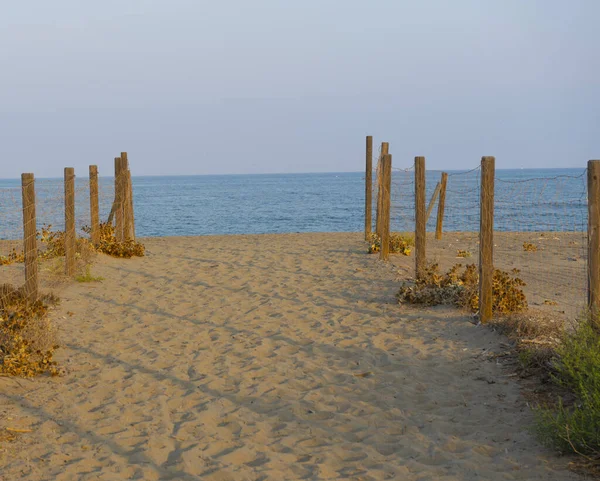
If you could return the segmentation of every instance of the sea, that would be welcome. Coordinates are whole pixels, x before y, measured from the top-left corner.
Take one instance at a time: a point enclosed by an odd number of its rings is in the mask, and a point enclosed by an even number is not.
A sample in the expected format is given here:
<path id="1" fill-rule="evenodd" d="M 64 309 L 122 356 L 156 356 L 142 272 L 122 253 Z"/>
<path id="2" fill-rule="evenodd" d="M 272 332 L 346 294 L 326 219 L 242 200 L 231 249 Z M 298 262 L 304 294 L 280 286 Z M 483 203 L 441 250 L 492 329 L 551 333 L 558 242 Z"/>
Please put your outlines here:
<path id="1" fill-rule="evenodd" d="M 185 176 L 133 176 L 133 185 L 136 233 L 137 237 L 320 232 L 359 232 L 364 230 L 365 206 L 365 172 L 325 173 Z M 494 190 L 494 211 L 495 229 L 499 231 L 584 231 L 587 227 L 587 178 L 585 168 L 575 169 L 525 169 L 496 171 Z M 480 168 L 468 171 L 448 171 L 443 222 L 443 231 L 478 231 L 479 225 Z M 414 231 L 414 170 L 394 169 L 391 192 L 392 204 L 392 231 L 409 232 Z M 37 226 L 50 225 L 55 229 L 64 229 L 64 200 L 62 179 L 36 179 Z M 22 237 L 20 179 L 0 179 L 0 239 L 18 239 Z M 89 186 L 86 178 L 78 178 L 76 182 L 76 222 L 79 234 L 84 235 L 82 228 L 89 224 Z M 100 178 L 100 199 L 101 221 L 108 218 L 114 196 L 114 178 Z M 441 177 L 441 171 L 428 171 L 426 175 L 427 207 Z M 438 198 L 433 200 L 427 228 L 434 231 L 438 214 Z M 376 204 L 377 184 L 373 181 L 373 212 Z"/>

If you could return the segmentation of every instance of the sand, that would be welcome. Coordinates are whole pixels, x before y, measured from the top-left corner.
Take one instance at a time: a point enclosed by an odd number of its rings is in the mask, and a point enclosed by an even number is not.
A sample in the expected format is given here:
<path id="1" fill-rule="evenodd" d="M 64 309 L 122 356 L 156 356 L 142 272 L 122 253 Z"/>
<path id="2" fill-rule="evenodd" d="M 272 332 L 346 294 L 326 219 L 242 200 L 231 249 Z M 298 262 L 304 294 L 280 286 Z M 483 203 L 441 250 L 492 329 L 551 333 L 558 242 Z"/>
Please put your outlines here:
<path id="1" fill-rule="evenodd" d="M 452 308 L 415 309 L 395 303 L 399 275 L 414 259 L 395 257 L 392 264 L 381 264 L 375 256 L 366 254 L 361 234 L 292 234 L 147 239 L 148 257 L 124 261 L 101 256 L 91 272 L 106 279 L 101 283 L 69 284 L 61 289 L 62 304 L 52 315 L 61 328 L 62 347 L 56 357 L 67 370 L 65 377 L 28 380 L 0 379 L 0 433 L 7 427 L 28 430 L 11 442 L 0 441 L 0 480 L 116 480 L 120 479 L 285 480 L 305 479 L 400 480 L 572 480 L 580 478 L 566 470 L 567 461 L 542 448 L 527 431 L 533 418 L 514 375 L 490 354 L 501 351 L 504 338 Z"/>

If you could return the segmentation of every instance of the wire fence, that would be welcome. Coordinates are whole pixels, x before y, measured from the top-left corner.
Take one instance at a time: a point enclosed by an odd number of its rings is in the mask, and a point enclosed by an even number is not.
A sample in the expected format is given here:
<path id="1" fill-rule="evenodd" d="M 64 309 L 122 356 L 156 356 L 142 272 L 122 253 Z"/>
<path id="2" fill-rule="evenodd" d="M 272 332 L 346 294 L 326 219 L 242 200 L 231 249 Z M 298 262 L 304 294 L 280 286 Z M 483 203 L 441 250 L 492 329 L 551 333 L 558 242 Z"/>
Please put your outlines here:
<path id="1" fill-rule="evenodd" d="M 588 216 L 586 171 L 576 176 L 563 175 L 522 179 L 517 175 L 506 178 L 495 177 L 495 215 L 494 260 L 497 267 L 504 270 L 519 269 L 519 275 L 526 283 L 524 290 L 530 307 L 575 318 L 585 309 L 587 302 L 587 232 Z"/>
<path id="2" fill-rule="evenodd" d="M 61 179 L 36 179 L 31 182 L 31 190 L 22 185 L 21 180 L 0 180 L 0 284 L 25 285 L 27 289 L 37 292 L 37 286 L 43 289 L 52 289 L 64 282 L 65 258 L 46 259 L 47 239 L 59 232 L 65 232 L 66 211 L 74 219 L 76 237 L 89 238 L 89 230 L 84 228 L 91 225 L 90 201 L 90 181 L 86 178 L 75 180 L 74 195 L 74 213 L 65 205 L 65 181 Z M 106 221 L 112 208 L 114 196 L 114 178 L 99 178 L 98 197 L 101 220 Z M 34 285 L 27 287 L 27 279 L 37 279 Z M 38 250 L 34 260 L 29 257 L 33 248 Z M 24 226 L 24 219 L 28 220 Z"/>
<path id="3" fill-rule="evenodd" d="M 528 172 L 496 170 L 493 185 L 493 266 L 523 280 L 525 284 L 523 288 L 530 309 L 573 320 L 586 310 L 588 301 L 588 199 L 586 171 L 573 175 L 561 175 L 533 177 Z M 445 268 L 457 263 L 479 263 L 482 186 L 482 168 L 480 164 L 468 170 L 443 173 L 439 171 L 427 171 L 425 192 L 427 203 L 427 259 Z M 415 180 L 414 165 L 405 167 L 392 167 L 391 231 L 415 233 Z M 433 236 L 437 226 L 439 236 Z M 375 179 L 374 190 L 379 187 Z"/>

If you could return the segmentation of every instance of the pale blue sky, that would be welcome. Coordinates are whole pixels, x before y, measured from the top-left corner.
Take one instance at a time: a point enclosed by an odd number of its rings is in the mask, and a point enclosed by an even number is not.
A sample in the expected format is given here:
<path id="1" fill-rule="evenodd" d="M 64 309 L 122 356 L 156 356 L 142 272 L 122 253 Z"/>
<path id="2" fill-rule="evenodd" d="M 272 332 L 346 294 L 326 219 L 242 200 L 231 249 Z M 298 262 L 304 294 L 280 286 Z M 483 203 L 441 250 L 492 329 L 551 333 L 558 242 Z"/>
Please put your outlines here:
<path id="1" fill-rule="evenodd" d="M 415 155 L 426 155 L 428 169 L 473 167 L 482 155 L 496 155 L 498 167 L 581 167 L 591 158 L 600 158 L 600 51 L 597 28 L 600 11 L 599 0 L 434 0 L 414 1 L 302 0 L 219 0 L 105 0 L 96 3 L 77 0 L 2 2 L 0 19 L 0 178 L 17 177 L 23 172 L 34 172 L 37 177 L 61 176 L 64 166 L 72 166 L 84 177 L 89 163 L 98 163 L 102 175 L 112 173 L 112 157 L 127 149 L 134 175 L 344 171 L 358 171 L 364 169 L 364 136 L 373 135 L 376 142 L 389 141 L 396 167 L 409 165 Z"/>

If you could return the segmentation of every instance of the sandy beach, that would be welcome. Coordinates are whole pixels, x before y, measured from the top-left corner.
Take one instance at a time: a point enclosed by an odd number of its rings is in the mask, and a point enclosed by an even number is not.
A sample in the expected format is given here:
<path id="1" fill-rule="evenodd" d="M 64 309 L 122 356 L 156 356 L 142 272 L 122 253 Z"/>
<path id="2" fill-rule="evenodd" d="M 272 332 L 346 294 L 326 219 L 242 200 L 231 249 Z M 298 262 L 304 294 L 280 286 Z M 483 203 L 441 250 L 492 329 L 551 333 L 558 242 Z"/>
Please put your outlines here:
<path id="1" fill-rule="evenodd" d="M 58 292 L 62 304 L 51 314 L 60 328 L 61 346 L 56 357 L 67 372 L 63 377 L 26 380 L 0 377 L 0 431 L 8 427 L 23 430 L 13 442 L 0 442 L 0 480 L 225 480 L 274 481 L 303 479 L 398 480 L 580 480 L 566 468 L 568 461 L 541 447 L 527 431 L 533 417 L 514 375 L 490 354 L 502 351 L 505 339 L 488 328 L 474 325 L 465 313 L 446 307 L 420 309 L 398 305 L 395 298 L 400 279 L 410 276 L 414 258 L 394 256 L 392 263 L 382 264 L 375 255 L 367 255 L 362 233 L 344 234 L 296 234 L 159 238 L 146 239 L 147 257 L 127 260 L 99 256 L 91 272 L 106 279 L 98 283 L 66 283 Z M 456 248 L 471 249 L 476 263 L 476 238 L 454 245 L 449 237 L 431 247 L 431 254 L 454 264 Z M 541 304 L 550 293 L 538 293 L 534 302 Z"/>

